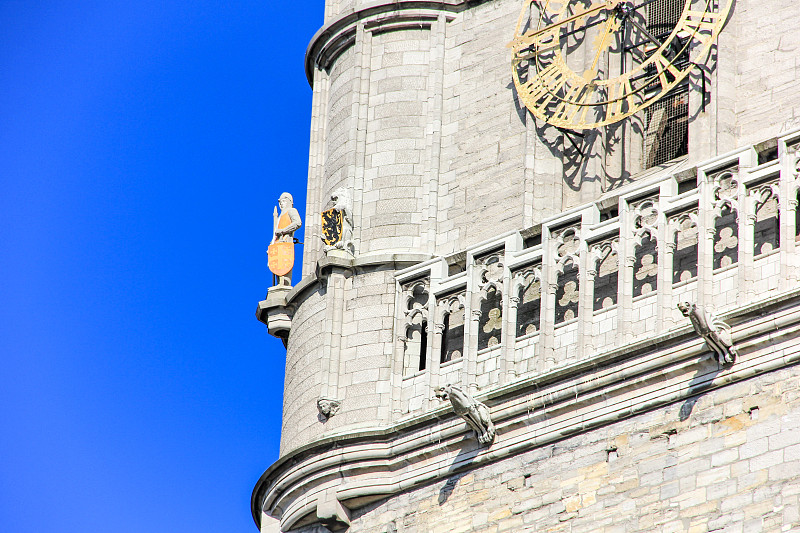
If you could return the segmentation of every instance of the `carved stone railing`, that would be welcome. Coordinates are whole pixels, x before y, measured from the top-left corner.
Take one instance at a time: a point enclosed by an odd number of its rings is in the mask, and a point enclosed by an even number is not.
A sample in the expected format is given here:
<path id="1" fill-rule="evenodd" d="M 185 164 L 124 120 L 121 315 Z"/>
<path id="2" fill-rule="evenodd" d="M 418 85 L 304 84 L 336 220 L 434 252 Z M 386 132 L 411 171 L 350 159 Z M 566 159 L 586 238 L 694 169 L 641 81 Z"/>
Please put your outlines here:
<path id="1" fill-rule="evenodd" d="M 800 185 L 800 131 L 758 145 L 778 148 L 777 159 L 751 145 L 688 169 L 676 166 L 591 203 L 544 221 L 539 227 L 504 234 L 463 251 L 466 270 L 450 276 L 447 260 L 441 257 L 406 269 L 397 274 L 400 301 L 407 301 L 409 286 L 426 284 L 425 304 L 411 313 L 436 317 L 427 331 L 428 339 L 409 348 L 407 341 L 398 340 L 394 388 L 394 419 L 413 416 L 430 406 L 430 388 L 452 383 L 471 394 L 582 361 L 685 326 L 688 322 L 676 305 L 687 300 L 721 314 L 760 298 L 798 287 L 800 264 L 794 250 L 800 229 L 795 223 Z M 463 309 L 463 329 L 450 328 L 442 321 L 456 300 Z M 462 335 L 463 347 L 456 361 L 442 349 L 442 338 L 452 343 L 454 334 Z M 397 339 L 409 328 L 409 309 L 402 305 L 396 321 Z M 418 361 L 410 373 L 409 356 Z M 422 344 L 426 353 L 412 352 Z M 523 235 L 537 235 L 541 238 L 527 240 Z"/>

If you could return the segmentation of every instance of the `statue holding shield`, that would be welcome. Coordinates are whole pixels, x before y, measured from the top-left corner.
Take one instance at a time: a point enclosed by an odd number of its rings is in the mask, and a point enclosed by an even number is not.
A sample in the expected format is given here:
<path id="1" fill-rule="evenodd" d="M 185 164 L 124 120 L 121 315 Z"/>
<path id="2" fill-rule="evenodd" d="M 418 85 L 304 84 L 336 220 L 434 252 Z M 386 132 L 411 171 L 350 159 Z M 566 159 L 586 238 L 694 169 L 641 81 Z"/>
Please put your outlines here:
<path id="1" fill-rule="evenodd" d="M 280 214 L 276 207 L 273 214 L 274 224 L 273 239 L 268 248 L 269 258 L 268 262 L 270 270 L 278 278 L 276 286 L 291 286 L 291 273 L 294 261 L 294 244 L 296 240 L 293 236 L 295 230 L 299 229 L 302 224 L 301 218 L 297 209 L 293 207 L 293 198 L 288 192 L 284 192 L 279 199 Z"/>

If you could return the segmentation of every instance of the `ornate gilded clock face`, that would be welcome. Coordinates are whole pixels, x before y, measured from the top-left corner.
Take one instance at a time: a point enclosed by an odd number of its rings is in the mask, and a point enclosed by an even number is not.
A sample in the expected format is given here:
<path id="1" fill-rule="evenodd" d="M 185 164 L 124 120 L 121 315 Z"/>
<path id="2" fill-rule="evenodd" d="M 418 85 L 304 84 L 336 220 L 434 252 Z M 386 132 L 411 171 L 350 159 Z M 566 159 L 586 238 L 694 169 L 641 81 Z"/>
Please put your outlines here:
<path id="1" fill-rule="evenodd" d="M 703 59 L 725 22 L 733 0 L 525 0 L 513 41 L 508 45 L 513 49 L 512 74 L 520 99 L 535 116 L 555 126 L 571 129 L 594 128 L 619 121 L 650 105 L 684 81 L 696 61 Z"/>

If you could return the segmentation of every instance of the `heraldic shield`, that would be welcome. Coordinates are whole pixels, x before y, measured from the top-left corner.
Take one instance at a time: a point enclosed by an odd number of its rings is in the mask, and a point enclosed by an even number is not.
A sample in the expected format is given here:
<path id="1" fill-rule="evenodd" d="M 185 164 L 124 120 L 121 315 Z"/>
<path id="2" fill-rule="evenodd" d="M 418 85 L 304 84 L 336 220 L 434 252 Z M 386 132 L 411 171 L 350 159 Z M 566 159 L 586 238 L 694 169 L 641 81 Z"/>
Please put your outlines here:
<path id="1" fill-rule="evenodd" d="M 322 239 L 324 243 L 329 246 L 333 246 L 342 240 L 342 212 L 335 209 L 329 209 L 321 213 L 322 225 Z"/>
<path id="2" fill-rule="evenodd" d="M 294 246 L 293 242 L 277 242 L 268 246 L 268 265 L 271 272 L 278 276 L 286 276 L 292 269 L 294 261 Z"/>

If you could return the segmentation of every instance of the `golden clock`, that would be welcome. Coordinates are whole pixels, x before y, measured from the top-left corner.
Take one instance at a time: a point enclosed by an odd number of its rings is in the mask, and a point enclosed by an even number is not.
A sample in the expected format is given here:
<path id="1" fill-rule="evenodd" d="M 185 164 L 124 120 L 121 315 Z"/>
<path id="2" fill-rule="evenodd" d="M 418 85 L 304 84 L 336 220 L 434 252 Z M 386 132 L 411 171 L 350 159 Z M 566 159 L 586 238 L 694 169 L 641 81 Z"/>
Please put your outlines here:
<path id="1" fill-rule="evenodd" d="M 513 51 L 512 74 L 519 98 L 535 116 L 555 126 L 570 129 L 594 128 L 619 121 L 655 102 L 680 84 L 698 61 L 705 57 L 725 22 L 733 0 L 525 0 L 510 47 Z"/>

